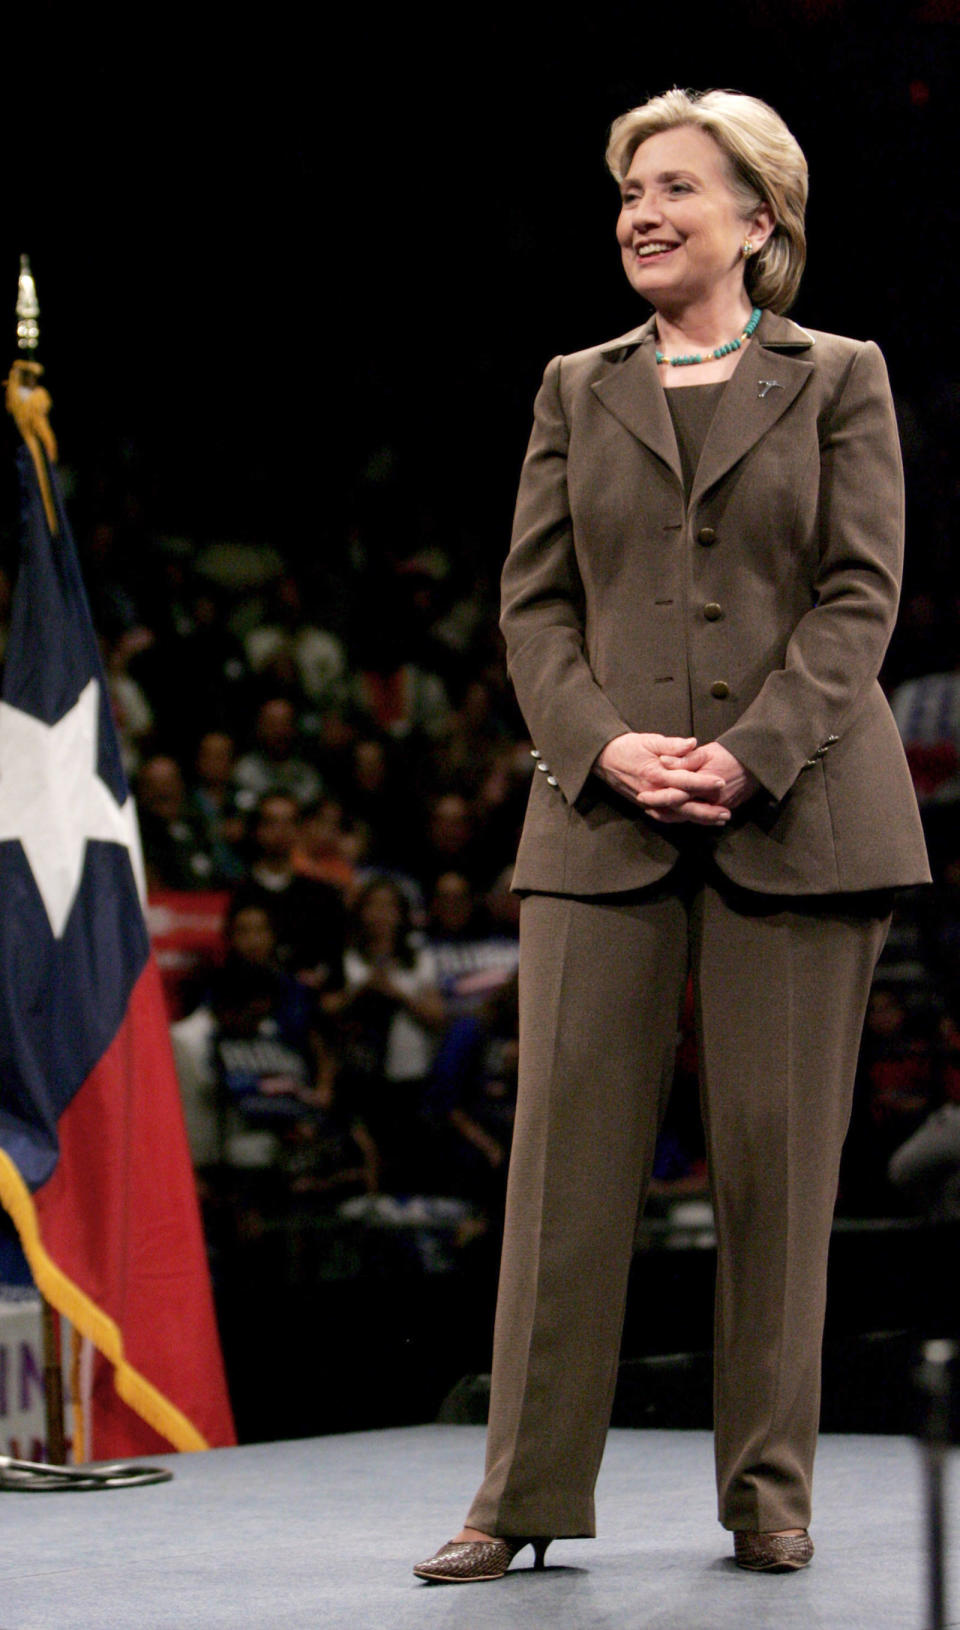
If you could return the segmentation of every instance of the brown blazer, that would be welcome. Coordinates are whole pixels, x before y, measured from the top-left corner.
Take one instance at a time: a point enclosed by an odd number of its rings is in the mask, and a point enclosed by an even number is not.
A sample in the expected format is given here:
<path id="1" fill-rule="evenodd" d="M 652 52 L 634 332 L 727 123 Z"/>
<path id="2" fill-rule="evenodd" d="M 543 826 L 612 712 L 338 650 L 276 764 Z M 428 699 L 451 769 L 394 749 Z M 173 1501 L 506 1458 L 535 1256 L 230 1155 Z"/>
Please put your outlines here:
<path id="1" fill-rule="evenodd" d="M 930 880 L 921 826 L 902 744 L 876 677 L 895 621 L 902 561 L 903 505 L 899 443 L 884 362 L 876 345 L 804 329 L 767 311 L 723 395 L 705 444 L 689 501 L 685 501 L 676 439 L 656 368 L 654 319 L 625 337 L 551 362 L 536 401 L 534 426 L 521 480 L 511 550 L 503 572 L 503 619 L 509 668 L 538 757 L 514 879 L 516 889 L 575 894 L 614 892 L 646 885 L 665 875 L 677 857 L 676 841 L 590 771 L 604 744 L 629 729 L 720 740 L 756 777 L 764 790 L 709 840 L 721 870 L 737 884 L 765 893 L 807 894 L 878 889 Z"/>

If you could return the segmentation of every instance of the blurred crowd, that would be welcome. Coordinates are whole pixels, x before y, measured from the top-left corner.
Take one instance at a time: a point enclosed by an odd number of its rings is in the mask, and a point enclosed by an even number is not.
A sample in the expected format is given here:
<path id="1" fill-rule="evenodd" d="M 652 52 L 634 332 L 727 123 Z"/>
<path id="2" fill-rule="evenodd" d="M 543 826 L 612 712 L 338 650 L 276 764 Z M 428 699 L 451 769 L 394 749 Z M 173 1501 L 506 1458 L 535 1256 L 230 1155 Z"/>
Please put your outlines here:
<path id="1" fill-rule="evenodd" d="M 136 795 L 149 890 L 149 922 L 165 983 L 188 1130 L 207 1211 L 243 1233 L 292 1216 L 338 1216 L 393 1227 L 409 1216 L 443 1219 L 462 1236 L 499 1227 L 516 1087 L 518 903 L 510 891 L 511 866 L 535 761 L 505 673 L 495 610 L 501 546 L 458 548 L 425 519 L 396 542 L 388 528 L 349 527 L 336 547 L 285 551 L 246 543 L 204 545 L 153 533 L 132 493 L 106 488 L 77 530 L 127 772 Z M 960 617 L 960 600 L 916 557 L 884 677 L 920 797 L 937 885 L 901 900 L 871 996 L 840 1205 L 854 1215 L 960 1207 Z M 655 1197 L 706 1190 L 691 1013 L 681 1016 L 675 1090 L 657 1155 Z M 10 581 L 0 571 L 0 648 L 5 637 Z"/>

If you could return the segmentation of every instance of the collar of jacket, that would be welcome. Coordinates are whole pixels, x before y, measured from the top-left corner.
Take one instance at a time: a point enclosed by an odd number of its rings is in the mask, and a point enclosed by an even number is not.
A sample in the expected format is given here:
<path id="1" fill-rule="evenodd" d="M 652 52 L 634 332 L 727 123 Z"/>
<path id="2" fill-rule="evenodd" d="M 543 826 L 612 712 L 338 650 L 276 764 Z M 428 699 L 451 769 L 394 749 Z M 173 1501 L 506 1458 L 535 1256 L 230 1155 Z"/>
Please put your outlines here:
<path id="1" fill-rule="evenodd" d="M 787 412 L 815 367 L 805 354 L 815 345 L 814 336 L 788 319 L 765 310 L 752 341 L 726 385 L 702 451 L 690 498 L 691 506 L 737 462 Z M 672 469 L 682 485 L 681 466 L 674 428 L 655 361 L 656 319 L 652 316 L 641 327 L 601 347 L 603 373 L 592 384 L 593 391 L 611 414 L 632 434 Z"/>

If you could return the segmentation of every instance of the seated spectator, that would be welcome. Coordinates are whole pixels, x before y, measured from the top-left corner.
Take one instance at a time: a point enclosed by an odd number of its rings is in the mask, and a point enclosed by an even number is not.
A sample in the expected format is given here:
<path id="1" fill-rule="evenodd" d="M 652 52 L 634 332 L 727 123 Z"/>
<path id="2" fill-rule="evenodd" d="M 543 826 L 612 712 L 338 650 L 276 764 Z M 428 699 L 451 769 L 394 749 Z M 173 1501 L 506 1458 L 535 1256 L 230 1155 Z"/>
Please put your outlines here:
<path id="1" fill-rule="evenodd" d="M 295 873 L 292 856 L 297 837 L 299 810 L 296 801 L 286 794 L 272 793 L 260 799 L 251 833 L 253 856 L 249 877 L 236 889 L 234 911 L 245 905 L 258 905 L 269 913 L 276 929 L 278 964 L 318 994 L 340 989 L 343 979 L 344 908 L 339 891 L 330 884 Z"/>
<path id="2" fill-rule="evenodd" d="M 377 1193 L 381 1163 L 379 1151 L 359 1112 L 356 1084 L 350 1081 L 340 1052 L 334 1025 L 315 1015 L 311 1029 L 311 1043 L 314 1060 L 314 1088 L 310 1118 L 299 1123 L 297 1142 L 289 1148 L 284 1162 L 292 1193 L 313 1206 L 329 1210 L 351 1195 Z"/>
<path id="3" fill-rule="evenodd" d="M 347 664 L 344 649 L 337 636 L 312 624 L 304 611 L 300 583 L 288 571 L 271 584 L 270 601 L 264 620 L 247 634 L 245 643 L 248 660 L 254 672 L 285 688 L 294 687 L 314 706 L 323 706 L 339 698 Z"/>
<path id="4" fill-rule="evenodd" d="M 302 1117 L 305 1107 L 314 1103 L 310 1050 L 308 1046 L 309 1009 L 301 989 L 277 971 L 229 957 L 215 982 L 210 1001 L 215 1021 L 214 1054 L 227 1108 L 238 1110 L 240 1124 L 246 1128 L 279 1130 Z"/>
<path id="5" fill-rule="evenodd" d="M 456 783 L 469 791 L 472 798 L 478 796 L 485 780 L 493 766 L 497 752 L 507 741 L 504 723 L 494 709 L 494 695 L 483 678 L 473 676 L 464 682 L 458 706 L 448 719 L 435 747 L 434 762 L 441 778 L 447 784 Z"/>
<path id="6" fill-rule="evenodd" d="M 344 825 L 342 804 L 328 796 L 302 810 L 298 828 L 297 839 L 292 856 L 292 865 L 297 874 L 333 884 L 345 893 L 349 891 L 355 879 L 355 863 Z"/>
<path id="7" fill-rule="evenodd" d="M 379 1161 L 374 1142 L 352 1104 L 328 1030 L 319 1020 L 301 985 L 284 974 L 275 961 L 273 928 L 267 913 L 249 905 L 233 912 L 228 929 L 228 955 L 209 996 L 212 1021 L 211 1047 L 219 1108 L 221 1165 L 244 1174 L 237 1200 L 287 1211 L 294 1195 L 310 1195 L 313 1201 L 331 1204 L 352 1194 L 376 1190 Z"/>
<path id="8" fill-rule="evenodd" d="M 134 778 L 141 764 L 143 751 L 154 729 L 153 713 L 143 689 L 128 671 L 130 661 L 140 651 L 152 644 L 153 636 L 147 629 L 137 627 L 126 629 L 111 640 L 100 642 L 114 721 L 116 726 L 124 769 L 129 781 Z"/>
<path id="9" fill-rule="evenodd" d="M 409 785 L 401 786 L 384 739 L 368 733 L 357 736 L 350 750 L 343 779 L 337 790 L 342 800 L 347 819 L 351 827 L 361 826 L 365 835 L 362 861 L 370 866 L 388 868 L 408 866 L 415 830 L 420 813 L 417 801 L 410 798 Z"/>
<path id="10" fill-rule="evenodd" d="M 273 696 L 263 702 L 257 712 L 255 730 L 256 748 L 239 759 L 234 772 L 234 778 L 241 806 L 250 809 L 268 793 L 286 793 L 303 806 L 312 803 L 321 795 L 323 788 L 319 772 L 295 751 L 297 736 L 297 714 L 293 703 L 283 696 Z"/>
<path id="11" fill-rule="evenodd" d="M 960 665 L 949 672 L 929 673 L 906 681 L 897 688 L 891 699 L 891 707 L 905 746 L 950 743 L 960 752 Z"/>
<path id="12" fill-rule="evenodd" d="M 233 781 L 234 745 L 232 737 L 223 731 L 208 731 L 200 739 L 194 763 L 194 779 L 189 795 L 190 814 L 203 832 L 220 875 L 231 882 L 239 882 L 246 874 L 246 869 L 239 855 L 244 835 L 244 819 L 237 802 Z"/>
<path id="13" fill-rule="evenodd" d="M 923 1214 L 936 1221 L 960 1221 L 960 1104 L 949 1103 L 934 1111 L 908 1139 L 896 1149 L 890 1160 L 888 1174 L 892 1186 L 902 1194 L 905 1203 L 913 1213 Z"/>
<path id="14" fill-rule="evenodd" d="M 156 889 L 189 890 L 217 888 L 227 881 L 219 871 L 213 851 L 201 826 L 190 814 L 182 775 L 176 760 L 158 753 L 144 763 L 137 779 L 136 800 L 148 887 Z"/>
<path id="15" fill-rule="evenodd" d="M 511 885 L 514 868 L 512 861 L 500 871 L 485 896 L 485 906 L 491 922 L 501 937 L 519 940 L 520 897 L 512 891 Z"/>
<path id="16" fill-rule="evenodd" d="M 905 748 L 919 799 L 923 802 L 933 798 L 960 797 L 960 664 L 951 671 L 925 674 L 905 681 L 893 693 L 891 705 Z"/>
<path id="17" fill-rule="evenodd" d="M 207 1024 L 197 1027 L 196 1014 L 181 1024 L 181 1032 L 192 1023 L 192 1038 L 207 1047 L 217 1116 L 217 1164 L 259 1170 L 273 1169 L 279 1158 L 279 1134 L 301 1109 L 310 1083 L 310 995 L 277 965 L 275 932 L 270 913 L 259 906 L 242 905 L 231 908 L 224 928 L 227 954 L 211 981 L 203 1011 L 210 1015 Z"/>
<path id="18" fill-rule="evenodd" d="M 892 1152 L 918 1128 L 935 1103 L 936 1085 L 930 1040 L 922 1025 L 913 1019 L 898 989 L 877 982 L 870 995 L 860 1055 L 851 1128 L 844 1151 L 841 1185 L 845 1207 L 880 1214 L 890 1210 L 894 1197 L 885 1176 Z"/>
<path id="19" fill-rule="evenodd" d="M 223 927 L 224 961 L 216 973 L 208 977 L 203 999 L 188 1015 L 171 1026 L 171 1035 L 192 1157 L 198 1168 L 214 1167 L 223 1157 L 222 1105 L 216 1091 L 214 1036 L 217 1028 L 216 1014 L 230 1013 L 238 1004 L 235 991 L 266 993 L 280 1031 L 301 1051 L 308 1032 L 312 1002 L 308 992 L 280 969 L 276 959 L 276 932 L 269 912 L 259 905 L 232 905 Z"/>
<path id="20" fill-rule="evenodd" d="M 205 719 L 233 735 L 248 714 L 250 703 L 250 678 L 242 645 L 228 625 L 226 599 L 215 587 L 197 578 L 187 578 L 185 606 L 178 615 L 168 606 L 166 622 L 159 622 L 156 641 L 135 664 L 134 674 L 144 686 L 156 716 L 158 734 L 183 757 L 192 750 L 198 701 L 202 699 Z"/>
<path id="21" fill-rule="evenodd" d="M 960 1222 L 960 1029 L 946 1015 L 941 1021 L 939 1059 L 944 1103 L 922 1122 L 918 1129 L 896 1149 L 890 1160 L 888 1174 L 892 1185 L 900 1192 L 911 1209 L 936 1221 Z"/>
<path id="22" fill-rule="evenodd" d="M 495 877 L 508 863 L 512 865 L 517 852 L 534 766 L 528 741 L 498 747 L 472 807 L 477 835 L 477 871 L 486 879 Z"/>
<path id="23" fill-rule="evenodd" d="M 411 866 L 430 897 L 439 876 L 446 872 L 455 871 L 466 876 L 474 887 L 483 887 L 488 880 L 484 873 L 481 849 L 477 839 L 471 806 L 463 793 L 451 790 L 433 798 L 428 807 L 426 827 L 420 832 L 418 846 L 411 857 Z"/>
<path id="24" fill-rule="evenodd" d="M 344 991 L 326 997 L 324 1009 L 341 1017 L 348 1065 L 366 1081 L 366 1119 L 384 1158 L 386 1186 L 415 1187 L 423 1175 L 424 1130 L 420 1117 L 423 1093 L 433 1060 L 437 1035 L 446 1023 L 443 1003 L 436 985 L 436 969 L 431 951 L 412 944 L 407 906 L 403 893 L 392 880 L 376 879 L 362 889 L 351 914 L 350 942 L 344 958 Z"/>
<path id="25" fill-rule="evenodd" d="M 426 1104 L 431 1119 L 440 1131 L 439 1168 L 446 1191 L 478 1202 L 482 1208 L 499 1216 L 502 1207 L 516 1101 L 518 1054 L 518 1009 L 516 976 L 502 985 L 476 1013 L 462 1015 L 447 1029 L 436 1058 Z"/>
<path id="26" fill-rule="evenodd" d="M 352 699 L 380 734 L 405 742 L 434 739 L 445 727 L 451 710 L 442 678 L 411 655 L 409 619 L 405 620 L 400 583 L 394 582 L 379 604 L 373 598 L 368 605 L 366 619 L 356 646 L 357 666 L 352 685 Z"/>
<path id="27" fill-rule="evenodd" d="M 428 942 L 434 956 L 439 987 L 443 996 L 448 1017 L 475 1010 L 500 986 L 515 974 L 519 958 L 519 948 L 516 938 L 497 929 L 476 897 L 468 879 L 460 873 L 449 870 L 437 879 L 431 900 L 428 924 Z"/>

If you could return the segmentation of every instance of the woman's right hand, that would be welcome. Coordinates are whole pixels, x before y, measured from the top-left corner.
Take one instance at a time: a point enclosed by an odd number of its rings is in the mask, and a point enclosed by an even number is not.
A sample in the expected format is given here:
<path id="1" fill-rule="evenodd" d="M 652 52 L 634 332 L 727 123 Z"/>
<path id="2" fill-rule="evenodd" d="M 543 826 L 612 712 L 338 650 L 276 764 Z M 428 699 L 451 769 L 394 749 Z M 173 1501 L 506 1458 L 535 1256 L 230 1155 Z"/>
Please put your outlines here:
<path id="1" fill-rule="evenodd" d="M 655 817 L 675 818 L 707 826 L 723 826 L 730 818 L 730 810 L 716 801 L 725 788 L 723 778 L 707 770 L 685 769 L 682 763 L 664 764 L 664 758 L 682 761 L 697 748 L 696 738 L 667 737 L 656 733 L 629 732 L 611 740 L 597 757 L 593 769 L 607 784 Z"/>

